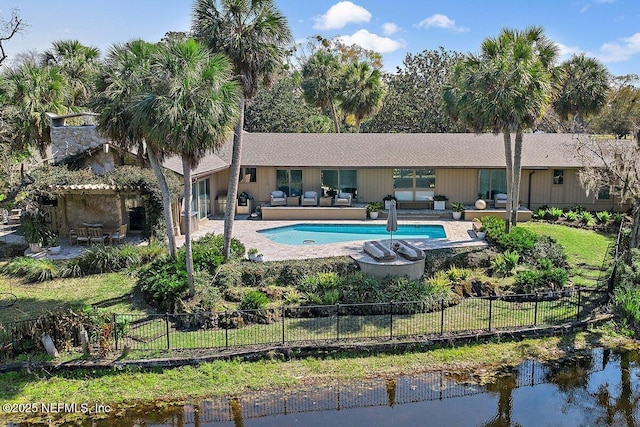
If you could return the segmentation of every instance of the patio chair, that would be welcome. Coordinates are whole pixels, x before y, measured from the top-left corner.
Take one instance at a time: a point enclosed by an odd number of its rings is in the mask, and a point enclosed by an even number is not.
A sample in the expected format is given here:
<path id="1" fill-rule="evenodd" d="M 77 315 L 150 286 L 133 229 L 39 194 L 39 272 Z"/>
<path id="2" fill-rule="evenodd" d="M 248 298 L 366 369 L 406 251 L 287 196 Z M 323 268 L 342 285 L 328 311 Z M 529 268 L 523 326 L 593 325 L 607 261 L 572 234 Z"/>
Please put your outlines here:
<path id="1" fill-rule="evenodd" d="M 127 224 L 124 224 L 119 227 L 118 231 L 116 231 L 110 234 L 109 238 L 113 244 L 113 242 L 117 242 L 119 243 L 126 239 Z"/>
<path id="2" fill-rule="evenodd" d="M 507 194 L 503 193 L 496 193 L 494 196 L 494 208 L 506 208 L 507 200 Z"/>
<path id="3" fill-rule="evenodd" d="M 317 192 L 315 191 L 305 191 L 302 198 L 302 206 L 317 206 L 318 204 L 318 199 Z"/>
<path id="4" fill-rule="evenodd" d="M 350 193 L 341 192 L 336 195 L 335 200 L 335 206 L 351 206 L 352 201 L 352 197 L 351 193 Z"/>
<path id="5" fill-rule="evenodd" d="M 287 196 L 285 192 L 278 190 L 274 191 L 272 191 L 270 197 L 270 205 L 273 206 L 286 206 L 286 198 Z"/>
<path id="6" fill-rule="evenodd" d="M 397 252 L 403 257 L 409 260 L 414 261 L 422 260 L 425 256 L 423 250 L 404 240 L 395 240 L 398 244 L 398 248 Z"/>
<path id="7" fill-rule="evenodd" d="M 88 229 L 85 227 L 79 227 L 75 229 L 75 241 L 79 244 L 77 245 L 84 244 L 89 245 L 91 242 L 91 240 L 88 233 Z"/>
<path id="8" fill-rule="evenodd" d="M 9 214 L 8 221 L 8 225 L 13 225 L 20 224 L 22 212 L 22 209 L 12 209 Z"/>
<path id="9" fill-rule="evenodd" d="M 92 228 L 87 228 L 87 230 L 90 241 L 91 244 L 98 243 L 105 244 L 105 240 L 109 235 L 104 236 L 102 228 L 98 228 L 90 227 Z"/>
<path id="10" fill-rule="evenodd" d="M 368 241 L 364 243 L 363 248 L 364 252 L 373 258 L 379 261 L 386 260 L 393 260 L 397 258 L 395 252 L 381 244 L 380 242 L 376 241 Z"/>

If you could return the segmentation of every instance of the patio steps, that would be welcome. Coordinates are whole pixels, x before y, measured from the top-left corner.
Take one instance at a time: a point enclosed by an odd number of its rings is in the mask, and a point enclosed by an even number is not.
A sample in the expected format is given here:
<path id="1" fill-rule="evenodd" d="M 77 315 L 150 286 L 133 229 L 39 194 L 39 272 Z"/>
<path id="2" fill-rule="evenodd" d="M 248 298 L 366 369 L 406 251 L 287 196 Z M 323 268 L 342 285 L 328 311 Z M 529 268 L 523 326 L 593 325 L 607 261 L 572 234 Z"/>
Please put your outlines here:
<path id="1" fill-rule="evenodd" d="M 447 210 L 443 211 L 438 211 L 425 209 L 421 210 L 417 209 L 398 209 L 397 214 L 398 220 L 435 220 L 452 219 L 451 212 Z M 385 220 L 388 216 L 388 211 L 381 209 L 379 217 Z"/>

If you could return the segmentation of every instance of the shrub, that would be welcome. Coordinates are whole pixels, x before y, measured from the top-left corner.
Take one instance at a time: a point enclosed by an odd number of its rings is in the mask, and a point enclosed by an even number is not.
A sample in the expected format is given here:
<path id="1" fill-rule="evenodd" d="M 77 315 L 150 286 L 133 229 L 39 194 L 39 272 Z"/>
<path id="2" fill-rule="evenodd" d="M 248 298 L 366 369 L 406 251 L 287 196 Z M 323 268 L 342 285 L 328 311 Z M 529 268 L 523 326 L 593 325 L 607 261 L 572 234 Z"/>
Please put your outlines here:
<path id="1" fill-rule="evenodd" d="M 456 282 L 461 280 L 465 280 L 469 275 L 469 269 L 459 268 L 454 265 L 450 267 L 447 271 L 447 275 L 450 281 L 452 282 Z"/>
<path id="2" fill-rule="evenodd" d="M 188 284 L 186 272 L 181 265 L 167 256 L 156 259 L 146 266 L 140 269 L 138 276 L 137 286 L 145 299 L 148 303 L 159 309 L 173 312 L 179 299 L 186 295 L 188 288 Z"/>
<path id="3" fill-rule="evenodd" d="M 242 310 L 255 310 L 262 309 L 268 304 L 269 300 L 267 296 L 263 292 L 256 290 L 254 290 L 249 292 L 243 297 L 239 307 Z"/>
<path id="4" fill-rule="evenodd" d="M 210 233 L 192 242 L 192 251 L 194 270 L 206 270 L 215 275 L 216 270 L 224 261 L 223 249 L 224 245 L 224 235 L 221 234 L 217 235 Z M 231 242 L 230 259 L 240 259 L 244 258 L 245 251 L 245 247 L 239 240 L 232 238 Z M 178 253 L 178 261 L 184 263 L 186 255 L 184 248 L 181 248 Z"/>
<path id="5" fill-rule="evenodd" d="M 586 225 L 587 226 L 592 226 L 595 224 L 593 216 L 590 212 L 586 211 L 583 211 L 583 212 L 579 214 L 580 222 Z"/>
<path id="6" fill-rule="evenodd" d="M 525 294 L 532 293 L 538 290 L 541 286 L 540 276 L 538 272 L 530 270 L 526 270 L 524 271 L 519 271 L 516 275 L 514 282 L 513 291 L 517 294 Z"/>
<path id="7" fill-rule="evenodd" d="M 569 211 L 565 213 L 564 216 L 567 221 L 573 222 L 577 220 L 578 218 L 578 214 L 574 211 Z"/>
<path id="8" fill-rule="evenodd" d="M 60 277 L 60 272 L 57 265 L 54 261 L 47 259 L 37 259 L 29 257 L 18 257 L 1 268 L 2 273 L 7 274 L 13 277 L 22 277 L 28 282 L 41 282 Z"/>
<path id="9" fill-rule="evenodd" d="M 444 271 L 438 271 L 430 277 L 425 280 L 426 285 L 435 293 L 440 292 L 446 288 L 448 290 L 450 289 L 451 283 L 447 275 Z"/>
<path id="10" fill-rule="evenodd" d="M 514 282 L 513 289 L 515 293 L 525 293 L 542 292 L 550 290 L 550 289 L 555 290 L 563 286 L 566 282 L 568 278 L 566 270 L 562 268 L 552 268 L 548 269 L 535 271 L 521 271 L 517 273 Z"/>
<path id="11" fill-rule="evenodd" d="M 544 218 L 548 220 L 556 221 L 557 220 L 561 217 L 563 213 L 562 209 L 556 208 L 548 208 L 545 212 Z"/>
<path id="12" fill-rule="evenodd" d="M 613 214 L 612 218 L 614 222 L 614 223 L 618 224 L 622 223 L 623 217 L 623 216 L 621 213 L 617 212 Z"/>
<path id="13" fill-rule="evenodd" d="M 338 290 L 337 289 L 333 289 L 324 293 L 321 298 L 322 304 L 327 305 L 334 305 L 338 303 L 339 302 L 340 294 Z"/>
<path id="14" fill-rule="evenodd" d="M 535 219 L 544 219 L 546 214 L 546 209 L 542 208 L 538 208 L 532 212 L 532 218 Z"/>
<path id="15" fill-rule="evenodd" d="M 610 212 L 606 211 L 601 211 L 596 213 L 596 216 L 598 223 L 603 224 L 605 224 L 609 222 L 611 218 L 611 216 Z"/>
<path id="16" fill-rule="evenodd" d="M 340 299 L 343 303 L 372 303 L 385 301 L 387 295 L 384 288 L 376 278 L 361 272 L 357 272 L 344 278 L 344 283 L 341 290 Z"/>
<path id="17" fill-rule="evenodd" d="M 633 286 L 619 286 L 614 293 L 614 300 L 616 313 L 623 323 L 634 329 L 637 334 L 640 329 L 640 288 Z"/>
<path id="18" fill-rule="evenodd" d="M 552 238 L 548 236 L 544 235 L 539 237 L 538 241 L 535 244 L 531 253 L 534 261 L 539 263 L 541 259 L 548 259 L 556 267 L 566 267 L 566 262 L 567 256 L 563 247 Z"/>
<path id="19" fill-rule="evenodd" d="M 507 270 L 508 274 L 509 272 L 510 274 L 517 265 L 520 258 L 520 254 L 515 251 L 505 251 L 503 255 L 504 257 Z"/>

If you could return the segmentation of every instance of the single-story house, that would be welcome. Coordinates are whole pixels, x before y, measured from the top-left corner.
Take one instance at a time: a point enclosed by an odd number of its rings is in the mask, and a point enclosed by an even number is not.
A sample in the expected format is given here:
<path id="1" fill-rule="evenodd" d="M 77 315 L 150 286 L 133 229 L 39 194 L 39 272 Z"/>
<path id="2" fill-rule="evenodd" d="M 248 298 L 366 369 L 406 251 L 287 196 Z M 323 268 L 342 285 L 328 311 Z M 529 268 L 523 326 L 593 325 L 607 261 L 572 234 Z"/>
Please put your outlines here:
<path id="1" fill-rule="evenodd" d="M 240 191 L 252 197 L 254 206 L 269 202 L 271 191 L 282 190 L 289 196 L 299 196 L 305 191 L 312 190 L 329 197 L 337 192 L 350 192 L 356 202 L 381 201 L 388 194 L 398 197 L 401 207 L 428 200 L 435 195 L 445 195 L 448 208 L 452 202 L 473 205 L 479 197 L 492 203 L 494 194 L 506 192 L 506 173 L 503 135 L 462 133 L 458 134 L 398 134 L 344 133 L 340 134 L 280 133 L 246 133 L 244 133 Z M 590 210 L 623 211 L 627 209 L 605 187 L 597 194 L 587 194 L 577 178 L 582 165 L 572 149 L 576 141 L 574 134 L 533 133 L 524 135 L 520 200 L 522 206 L 532 209 L 545 205 L 562 208 L 580 205 Z M 201 219 L 223 210 L 228 184 L 232 145 L 230 141 L 217 152 L 206 157 L 192 173 L 194 181 L 194 209 Z M 165 167 L 181 175 L 183 166 L 177 157 L 165 161 Z"/>

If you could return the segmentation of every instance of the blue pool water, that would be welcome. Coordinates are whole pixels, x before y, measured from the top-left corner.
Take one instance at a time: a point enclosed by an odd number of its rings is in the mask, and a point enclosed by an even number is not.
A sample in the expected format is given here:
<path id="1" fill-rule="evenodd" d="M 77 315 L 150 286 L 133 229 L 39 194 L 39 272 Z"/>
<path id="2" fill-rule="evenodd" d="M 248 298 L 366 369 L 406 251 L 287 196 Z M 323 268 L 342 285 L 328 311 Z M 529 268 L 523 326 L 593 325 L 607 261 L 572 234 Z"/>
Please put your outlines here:
<path id="1" fill-rule="evenodd" d="M 391 235 L 386 230 L 386 225 L 347 224 L 299 224 L 262 230 L 258 232 L 271 240 L 278 243 L 292 245 L 321 244 L 368 240 L 375 240 L 388 239 Z M 446 234 L 442 225 L 399 225 L 397 231 L 393 233 L 393 238 L 425 239 L 446 238 Z"/>

